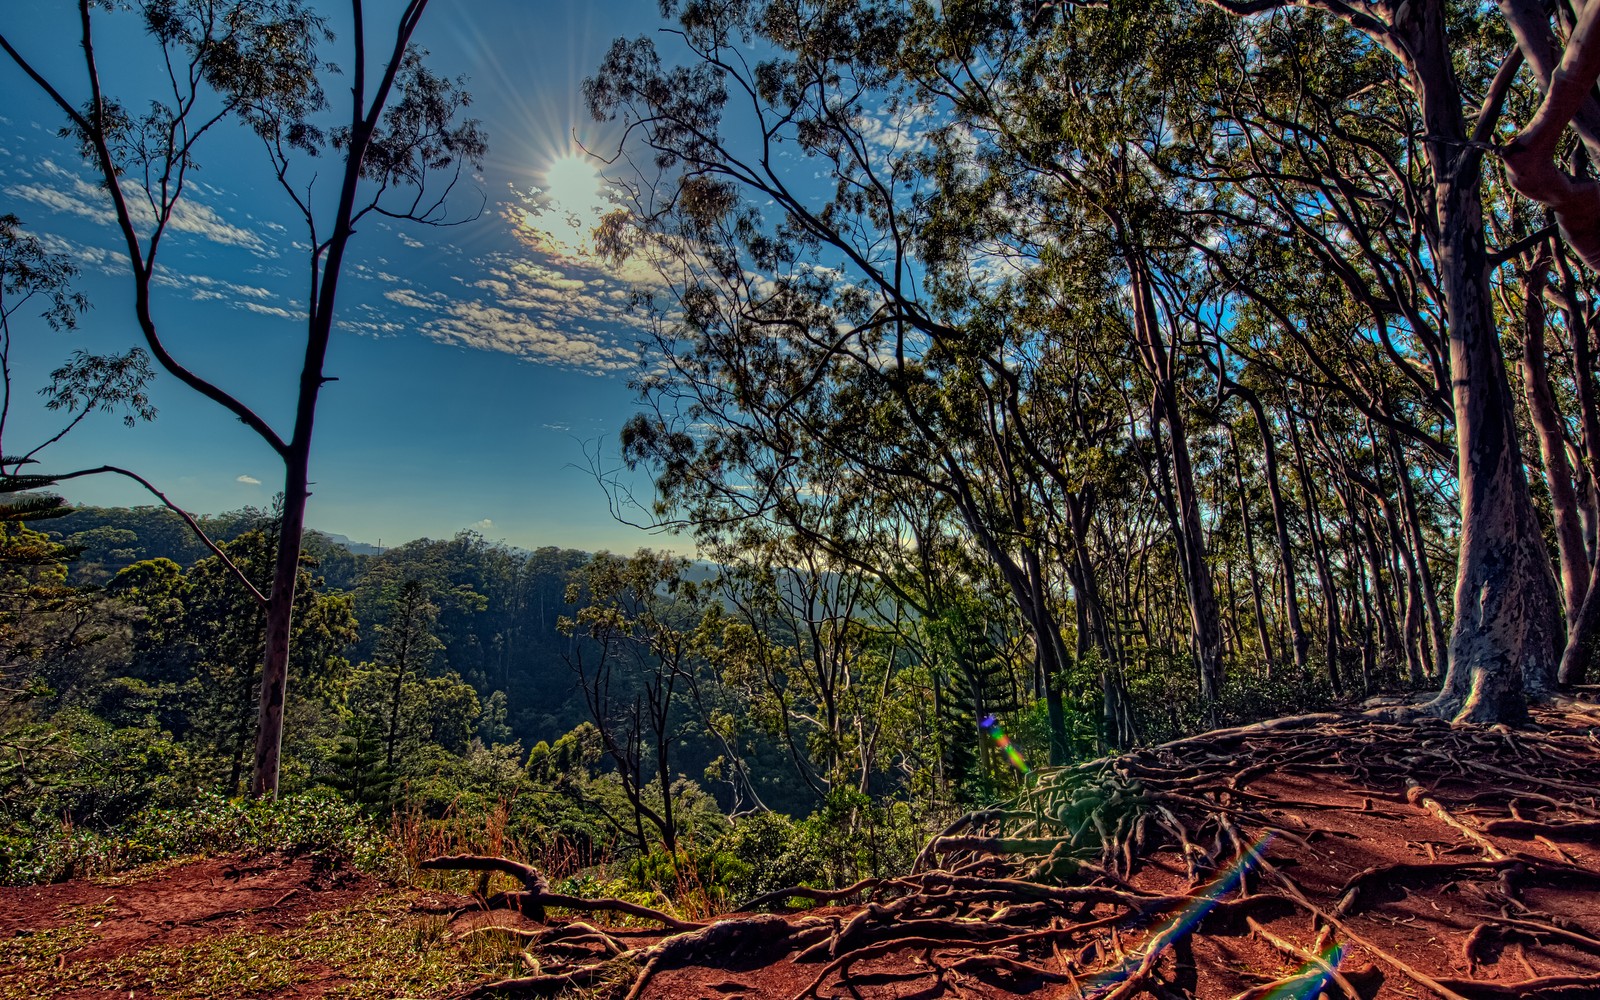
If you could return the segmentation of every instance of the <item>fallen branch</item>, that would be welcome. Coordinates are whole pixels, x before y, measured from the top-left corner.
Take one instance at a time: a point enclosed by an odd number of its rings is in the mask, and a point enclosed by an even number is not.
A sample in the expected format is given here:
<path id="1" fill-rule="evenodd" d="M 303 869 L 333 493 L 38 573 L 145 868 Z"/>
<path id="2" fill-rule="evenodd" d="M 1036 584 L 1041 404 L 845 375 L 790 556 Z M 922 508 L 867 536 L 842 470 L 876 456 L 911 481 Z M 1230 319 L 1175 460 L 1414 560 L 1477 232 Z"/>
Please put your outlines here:
<path id="1" fill-rule="evenodd" d="M 1354 986 L 1338 970 L 1315 951 L 1303 948 L 1270 932 L 1252 918 L 1247 918 L 1248 925 L 1253 932 L 1290 957 L 1315 966 L 1329 979 L 1336 983 L 1345 994 L 1348 1000 L 1362 1000 L 1361 996 Z"/>
<path id="2" fill-rule="evenodd" d="M 1445 979 L 1438 982 L 1469 1000 L 1521 1000 L 1531 997 L 1546 998 L 1569 996 L 1573 998 L 1593 998 L 1600 990 L 1600 974 L 1584 975 L 1560 975 L 1535 978 L 1513 983 L 1494 983 L 1469 980 Z"/>

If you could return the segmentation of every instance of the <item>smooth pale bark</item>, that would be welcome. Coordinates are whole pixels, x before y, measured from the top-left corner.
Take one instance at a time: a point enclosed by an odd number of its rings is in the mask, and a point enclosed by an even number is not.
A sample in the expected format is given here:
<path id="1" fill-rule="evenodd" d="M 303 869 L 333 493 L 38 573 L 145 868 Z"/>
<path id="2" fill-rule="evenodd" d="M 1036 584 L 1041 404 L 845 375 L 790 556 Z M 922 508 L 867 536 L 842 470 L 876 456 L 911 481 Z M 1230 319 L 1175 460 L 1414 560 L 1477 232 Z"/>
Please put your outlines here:
<path id="1" fill-rule="evenodd" d="M 1587 461 L 1577 466 L 1584 471 L 1588 495 L 1580 512 L 1584 525 L 1584 548 L 1590 563 L 1590 574 L 1584 600 L 1576 615 L 1569 618 L 1567 640 L 1558 671 L 1559 682 L 1564 685 L 1585 684 L 1595 659 L 1600 653 L 1600 562 L 1591 533 L 1599 517 L 1591 510 L 1597 483 L 1600 479 L 1600 393 L 1597 389 L 1589 327 L 1584 310 L 1577 297 L 1575 280 L 1565 256 L 1558 245 L 1555 259 L 1561 274 L 1560 296 L 1571 336 L 1579 420 L 1583 447 Z"/>
<path id="2" fill-rule="evenodd" d="M 1589 565 L 1574 482 L 1568 458 L 1562 421 L 1549 380 L 1545 354 L 1546 311 L 1543 300 L 1549 265 L 1548 256 L 1543 256 L 1521 277 L 1524 299 L 1523 358 L 1524 392 L 1538 444 L 1553 509 L 1560 566 L 1560 577 L 1566 621 L 1575 622 L 1588 587 Z"/>
<path id="3" fill-rule="evenodd" d="M 1514 405 L 1491 308 L 1481 192 L 1481 151 L 1461 141 L 1468 137 L 1446 35 L 1444 3 L 1421 3 L 1403 27 L 1415 74 L 1414 85 L 1430 140 L 1424 145 L 1434 174 L 1439 236 L 1435 256 L 1448 310 L 1461 524 L 1449 665 L 1441 691 L 1428 707 L 1437 714 L 1469 722 L 1518 722 L 1526 718 L 1528 698 L 1545 698 L 1553 689 L 1556 675 L 1555 636 L 1558 595 L 1528 487 L 1514 419 Z"/>
<path id="4" fill-rule="evenodd" d="M 1583 7 L 1562 51 L 1559 64 L 1545 72 L 1554 38 L 1542 9 L 1533 6 L 1525 15 L 1520 4 L 1509 0 L 1503 6 L 1517 34 L 1519 46 L 1546 90 L 1543 101 L 1531 120 L 1502 154 L 1511 186 L 1521 194 L 1552 209 L 1568 243 L 1591 268 L 1600 269 L 1600 182 L 1571 175 L 1557 166 L 1556 151 L 1567 126 L 1576 125 L 1592 152 L 1600 152 L 1595 129 L 1599 123 L 1591 91 L 1600 73 L 1600 4 Z"/>

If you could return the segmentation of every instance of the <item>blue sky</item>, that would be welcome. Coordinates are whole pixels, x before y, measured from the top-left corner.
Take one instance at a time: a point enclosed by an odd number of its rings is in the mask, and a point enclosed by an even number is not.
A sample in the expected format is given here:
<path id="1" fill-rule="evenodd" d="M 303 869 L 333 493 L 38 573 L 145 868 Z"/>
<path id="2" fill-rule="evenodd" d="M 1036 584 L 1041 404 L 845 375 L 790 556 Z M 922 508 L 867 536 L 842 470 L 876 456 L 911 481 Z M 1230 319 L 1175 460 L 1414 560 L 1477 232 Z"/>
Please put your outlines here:
<path id="1" fill-rule="evenodd" d="M 686 545 L 618 524 L 590 471 L 586 451 L 615 455 L 617 432 L 636 406 L 628 384 L 642 321 L 628 303 L 643 275 L 616 275 L 582 249 L 582 236 L 603 197 L 573 152 L 573 130 L 593 149 L 613 148 L 618 136 L 588 119 L 579 90 L 615 36 L 652 32 L 661 24 L 655 0 L 554 3 L 434 0 L 416 35 L 437 72 L 465 76 L 491 148 L 482 173 L 463 182 L 453 203 L 457 216 L 484 206 L 477 220 L 443 230 L 370 219 L 352 244 L 327 371 L 338 378 L 321 396 L 313 454 L 309 524 L 361 540 L 388 544 L 472 528 L 515 545 L 622 549 Z M 286 437 L 304 332 L 305 234 L 250 134 L 235 130 L 206 137 L 190 210 L 158 257 L 163 266 L 154 313 L 174 356 L 253 406 Z M 75 257 L 82 271 L 78 286 L 94 303 L 75 333 L 55 333 L 29 318 L 13 328 L 14 399 L 4 445 L 13 454 L 50 435 L 60 416 L 44 411 L 35 392 L 72 350 L 121 351 L 140 343 L 108 202 L 56 130 L 61 117 L 8 60 L 0 63 L 0 211 L 18 214 L 28 230 Z M 52 472 L 113 462 L 145 475 L 190 511 L 212 512 L 268 502 L 281 483 L 281 464 L 259 439 L 212 404 L 163 374 L 152 386 L 159 417 L 129 430 L 111 416 L 93 417 L 41 457 Z M 77 102 L 87 97 L 76 38 L 75 3 L 9 4 L 0 21 L 7 38 Z M 149 48 L 130 17 L 104 16 L 97 31 L 106 90 L 138 108 L 153 81 Z M 131 483 L 105 477 L 70 484 L 68 499 L 99 504 L 154 502 Z M 368 25 L 383 25 L 385 4 L 371 4 Z M 327 91 L 341 111 L 342 83 L 332 77 Z M 349 65 L 343 36 L 329 55 Z M 348 6 L 329 3 L 330 19 Z"/>

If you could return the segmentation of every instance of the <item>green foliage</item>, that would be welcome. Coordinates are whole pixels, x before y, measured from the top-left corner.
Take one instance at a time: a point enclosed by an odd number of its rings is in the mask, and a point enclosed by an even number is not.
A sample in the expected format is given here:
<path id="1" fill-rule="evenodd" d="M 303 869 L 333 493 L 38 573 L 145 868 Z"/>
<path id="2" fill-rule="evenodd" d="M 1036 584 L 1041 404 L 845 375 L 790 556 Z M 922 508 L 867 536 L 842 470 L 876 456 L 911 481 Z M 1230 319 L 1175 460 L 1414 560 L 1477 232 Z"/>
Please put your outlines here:
<path id="1" fill-rule="evenodd" d="M 386 763 L 381 730 L 376 722 L 365 716 L 352 716 L 346 723 L 339 739 L 339 749 L 327 759 L 328 770 L 318 780 L 339 792 L 347 800 L 374 812 L 391 804 L 395 775 Z"/>
<path id="2" fill-rule="evenodd" d="M 713 844 L 718 875 L 716 884 L 723 889 L 729 901 L 739 902 L 770 892 L 796 885 L 817 885 L 823 882 L 825 873 L 822 859 L 809 849 L 811 842 L 806 830 L 784 815 L 773 813 L 754 813 L 734 820 L 730 830 Z"/>
<path id="3" fill-rule="evenodd" d="M 0 766 L 0 829 L 10 832 L 52 828 L 63 823 L 95 829 L 115 827 L 146 806 L 174 804 L 188 799 L 195 791 L 190 751 L 160 730 L 140 725 L 118 728 L 79 707 L 57 713 L 48 723 L 36 722 L 14 728 L 8 735 L 7 759 Z"/>
<path id="4" fill-rule="evenodd" d="M 818 811 L 795 825 L 801 852 L 817 860 L 825 882 L 837 888 L 868 877 L 886 876 L 909 870 L 926 837 L 929 816 L 904 801 L 878 800 L 856 790 L 835 788 Z"/>
<path id="5" fill-rule="evenodd" d="M 0 840 L 0 884 L 27 884 L 111 873 L 162 860 L 197 854 L 240 854 L 251 857 L 273 852 L 313 853 L 349 863 L 378 874 L 395 875 L 399 862 L 392 843 L 362 810 L 327 791 L 291 794 L 275 799 L 231 799 L 209 792 L 197 793 L 192 801 L 180 806 L 147 809 L 107 833 L 68 826 Z"/>
<path id="6" fill-rule="evenodd" d="M 1204 703 L 1190 687 L 1179 680 L 1170 680 L 1160 688 L 1162 697 L 1142 693 L 1139 715 L 1147 743 L 1154 744 L 1200 733 L 1219 726 L 1237 725 L 1269 718 L 1327 710 L 1334 707 L 1334 700 L 1324 675 L 1317 673 L 1302 674 L 1291 669 L 1281 669 L 1272 675 L 1260 670 L 1241 671 L 1233 676 L 1221 699 L 1211 704 Z"/>

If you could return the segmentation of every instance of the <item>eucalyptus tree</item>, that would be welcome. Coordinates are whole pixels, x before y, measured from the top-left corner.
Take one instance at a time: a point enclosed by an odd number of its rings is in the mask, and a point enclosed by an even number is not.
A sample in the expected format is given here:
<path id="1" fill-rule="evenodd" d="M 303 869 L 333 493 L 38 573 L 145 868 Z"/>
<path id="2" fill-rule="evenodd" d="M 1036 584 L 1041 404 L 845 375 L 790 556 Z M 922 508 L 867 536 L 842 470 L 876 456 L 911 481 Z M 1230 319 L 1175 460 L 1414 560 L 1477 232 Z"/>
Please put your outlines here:
<path id="1" fill-rule="evenodd" d="M 1563 247 L 1558 243 L 1553 246 L 1554 272 L 1547 281 L 1570 346 L 1567 395 L 1576 419 L 1577 434 L 1568 434 L 1568 421 L 1558 413 L 1540 382 L 1541 366 L 1536 356 L 1542 345 L 1541 307 L 1534 293 L 1539 287 L 1537 280 L 1524 283 L 1524 360 L 1531 412 L 1539 423 L 1556 419 L 1558 434 L 1551 434 L 1548 427 L 1541 427 L 1541 443 L 1559 436 L 1575 458 L 1569 468 L 1581 488 L 1578 513 L 1583 548 L 1590 568 L 1575 615 L 1570 614 L 1573 586 L 1566 580 L 1569 604 L 1568 639 L 1561 661 L 1560 680 L 1567 684 L 1583 684 L 1600 650 L 1600 548 L 1595 541 L 1600 529 L 1600 390 L 1595 371 L 1595 348 L 1592 342 L 1592 284 L 1585 292 Z M 1553 456 L 1546 462 L 1547 474 L 1560 475 L 1560 461 Z M 1574 539 L 1558 524 L 1560 545 L 1573 546 Z M 1575 561 L 1576 553 L 1563 552 L 1564 572 L 1568 560 Z"/>
<path id="2" fill-rule="evenodd" d="M 1552 80 L 1543 107 L 1507 151 L 1506 162 L 1519 189 L 1554 206 L 1581 247 L 1600 225 L 1600 215 L 1567 197 L 1590 189 L 1563 174 L 1550 160 L 1554 144 L 1575 115 L 1583 133 L 1594 107 L 1587 93 L 1600 69 L 1598 41 L 1582 30 L 1568 35 L 1562 73 L 1554 73 L 1552 52 L 1561 48 L 1551 21 L 1564 15 L 1510 0 L 1502 6 L 1516 34 L 1515 45 L 1480 8 L 1434 0 L 1401 3 L 1283 2 L 1276 0 L 1211 0 L 1219 8 L 1253 20 L 1298 6 L 1316 13 L 1332 31 L 1348 31 L 1364 58 L 1386 62 L 1406 82 L 1400 96 L 1419 127 L 1407 140 L 1426 173 L 1415 208 L 1441 301 L 1453 415 L 1461 526 L 1448 672 L 1433 711 L 1467 721 L 1503 721 L 1524 718 L 1527 698 L 1547 695 L 1556 682 L 1559 597 L 1530 493 L 1514 416 L 1515 409 L 1492 308 L 1483 191 L 1484 158 L 1492 140 L 1505 134 L 1501 110 L 1525 57 L 1541 83 Z"/>
<path id="3" fill-rule="evenodd" d="M 929 24 L 911 43 L 915 59 L 928 67 L 918 81 L 919 92 L 950 105 L 960 128 L 942 131 L 933 155 L 942 211 L 970 216 L 977 197 L 980 225 L 961 234 L 972 247 L 932 246 L 935 263 L 961 277 L 974 253 L 999 246 L 1027 281 L 1081 285 L 1084 279 L 1064 262 L 1092 259 L 1106 272 L 1095 282 L 1103 296 L 1097 306 L 1119 325 L 1147 388 L 1141 416 L 1154 455 L 1152 489 L 1166 510 L 1189 608 L 1190 639 L 1203 697 L 1213 701 L 1221 692 L 1223 670 L 1220 624 L 1191 445 L 1186 387 L 1193 361 L 1184 316 L 1197 289 L 1185 243 L 1203 240 L 1180 210 L 1193 197 L 1179 184 L 1149 168 L 1170 157 L 1172 104 L 1188 99 L 1187 66 L 1217 46 L 1218 17 L 1199 17 L 1180 25 L 1161 4 L 1133 10 L 1073 9 L 1062 15 L 1067 25 L 1056 32 L 1037 32 L 1038 19 L 1017 23 L 1010 15 L 955 8 Z M 975 154 L 982 170 L 962 169 Z"/>
<path id="4" fill-rule="evenodd" d="M 697 585 L 686 578 L 687 560 L 643 549 L 630 559 L 600 552 L 572 576 L 566 603 L 578 606 L 573 615 L 558 618 L 558 630 L 577 639 L 568 658 L 607 756 L 611 759 L 633 813 L 634 832 L 641 852 L 650 850 L 644 822 L 648 821 L 674 860 L 681 826 L 674 790 L 673 750 L 686 734 L 684 694 L 699 663 L 694 634 L 708 600 Z"/>
<path id="5" fill-rule="evenodd" d="M 265 647 L 251 790 L 257 795 L 276 794 L 300 549 L 308 496 L 312 437 L 318 400 L 328 381 L 325 363 L 337 316 L 336 301 L 348 247 L 360 221 L 377 216 L 430 224 L 446 222 L 446 198 L 465 165 L 478 162 L 487 148 L 476 122 L 459 117 L 469 100 L 459 83 L 430 72 L 412 41 L 428 0 L 407 0 L 394 20 L 392 38 L 380 40 L 368 23 L 362 0 L 352 0 L 347 64 L 350 101 L 342 115 L 332 110 L 321 80 L 335 68 L 322 53 L 334 41 L 323 17 L 303 0 L 138 0 L 130 13 L 152 44 L 151 60 L 166 76 L 154 96 L 118 98 L 108 92 L 96 53 L 101 9 L 118 6 L 77 0 L 82 79 L 74 88 L 48 77 L 1 31 L 0 45 L 17 70 L 44 93 L 66 119 L 65 133 L 101 183 L 110 201 L 134 293 L 133 314 L 147 347 L 163 370 L 250 428 L 282 460 L 284 505 L 270 587 L 253 595 L 264 608 Z M 303 357 L 293 391 L 293 428 L 284 434 L 236 394 L 192 369 L 170 351 L 158 318 L 158 292 L 165 277 L 161 249 L 195 186 L 196 158 L 209 135 L 228 123 L 240 124 L 260 140 L 269 182 L 277 185 L 306 226 L 308 299 Z M 301 160 L 326 155 L 336 164 L 336 195 L 325 199 Z M 121 46 L 134 34 L 124 27 L 114 37 Z"/>
<path id="6" fill-rule="evenodd" d="M 1218 149 L 1237 154 L 1237 166 L 1220 178 L 1250 192 L 1244 208 L 1275 210 L 1284 248 L 1322 263 L 1336 294 L 1286 309 L 1294 289 L 1263 294 L 1254 275 L 1307 277 L 1305 268 L 1234 268 L 1227 277 L 1304 350 L 1313 372 L 1345 394 L 1364 414 L 1455 463 L 1462 512 L 1450 668 L 1433 710 L 1465 719 L 1521 718 L 1526 697 L 1547 694 L 1555 680 L 1553 645 L 1556 602 L 1545 548 L 1524 473 L 1513 405 L 1490 302 L 1481 162 L 1490 139 L 1505 134 L 1497 119 L 1521 56 L 1501 57 L 1510 39 L 1483 11 L 1444 4 L 1239 3 L 1217 0 L 1214 6 L 1248 18 L 1233 49 L 1245 73 L 1218 87 L 1218 115 L 1191 146 L 1204 154 L 1197 165 L 1148 154 L 1144 166 L 1167 177 L 1205 183 Z M 1305 334 L 1319 323 L 1350 328 L 1336 355 Z M 1223 201 L 1201 206 L 1246 231 L 1271 231 Z M 1065 6 L 1054 29 L 1076 45 L 1079 26 L 1095 12 Z M 1331 604 L 1338 582 L 1329 574 L 1323 581 L 1330 630 L 1338 619 Z M 1585 41 L 1573 34 L 1568 54 L 1574 73 Z M 1426 427 L 1442 418 L 1455 444 Z M 1315 48 L 1316 62 L 1300 58 Z"/>
<path id="7" fill-rule="evenodd" d="M 769 510 L 766 471 L 826 458 L 866 484 L 907 483 L 939 495 L 1002 575 L 1032 627 L 1047 684 L 1063 663 L 1059 566 L 1080 573 L 1079 538 L 1114 535 L 1092 515 L 1106 484 L 1062 473 L 1073 446 L 1055 436 L 1070 420 L 1048 412 L 1039 371 L 1071 331 L 1013 304 L 1099 296 L 1099 341 L 1108 357 L 1119 339 L 1139 376 L 1110 385 L 1128 404 L 1120 438 L 1157 499 L 1186 599 L 1190 648 L 1206 690 L 1219 688 L 1227 614 L 1219 616 L 1205 497 L 1227 473 L 1213 424 L 1235 398 L 1248 409 L 1269 475 L 1277 591 L 1285 596 L 1289 654 L 1303 666 L 1309 645 L 1298 599 L 1308 560 L 1322 598 L 1323 659 L 1337 682 L 1348 637 L 1374 636 L 1364 669 L 1373 671 L 1379 649 L 1446 674 L 1431 710 L 1465 720 L 1516 720 L 1555 684 L 1559 597 L 1532 498 L 1491 296 L 1491 271 L 1552 233 L 1495 230 L 1500 249 L 1490 253 L 1483 161 L 1494 141 L 1515 136 L 1501 109 L 1528 103 L 1517 76 L 1525 53 L 1536 81 L 1551 81 L 1541 109 L 1503 156 L 1512 186 L 1549 206 L 1582 256 L 1592 187 L 1548 161 L 1567 121 L 1589 142 L 1592 74 L 1586 19 L 1571 28 L 1559 74 L 1552 15 L 1507 0 L 1505 19 L 1463 4 L 1252 0 L 1139 7 L 784 3 L 674 6 L 689 62 L 668 66 L 648 40 L 618 41 L 589 91 L 596 113 L 627 118 L 666 179 L 640 185 L 639 238 L 666 262 L 682 308 L 666 370 L 641 380 L 647 392 L 688 386 L 689 411 L 659 410 L 631 430 L 630 457 L 665 469 L 668 504 L 693 467 L 745 494 L 746 515 Z M 1147 588 L 1165 542 L 1150 532 L 1132 565 L 1099 564 L 1124 608 L 1144 590 L 1143 643 L 1152 649 L 1151 618 L 1171 619 L 1164 596 Z M 1550 295 L 1569 331 L 1587 326 L 1580 273 L 1557 244 Z M 1452 574 L 1434 562 L 1451 532 L 1441 502 L 1459 510 L 1450 632 L 1432 591 Z M 1600 616 L 1595 587 L 1567 586 L 1573 636 Z M 1579 411 L 1582 434 L 1561 436 L 1593 461 L 1588 411 Z M 603 233 L 616 247 L 628 241 L 628 221 L 610 219 Z M 1588 365 L 1579 365 L 1573 392 L 1593 394 Z M 898 138 L 883 126 L 914 121 L 922 134 Z M 1314 433 L 1327 416 L 1350 441 Z M 798 180 L 813 168 L 828 185 L 820 192 Z M 1592 357 L 1585 328 L 1571 356 Z M 1087 578 L 1070 581 L 1081 614 Z"/>
<path id="8" fill-rule="evenodd" d="M 868 117 L 887 101 L 890 115 L 919 113 L 896 102 L 911 95 L 897 80 L 898 45 L 914 20 L 897 5 L 822 6 L 775 4 L 717 8 L 694 5 L 681 9 L 682 36 L 699 64 L 668 68 L 648 40 L 618 41 L 588 89 L 596 115 L 625 117 L 638 131 L 666 178 L 645 178 L 633 222 L 613 218 L 602 230 L 602 240 L 617 249 L 648 247 L 674 283 L 679 323 L 656 342 L 666 370 L 640 379 L 653 410 L 629 426 L 623 444 L 630 461 L 655 464 L 666 508 L 682 501 L 687 484 L 721 480 L 718 493 L 739 516 L 757 516 L 775 506 L 774 473 L 800 461 L 841 467 L 878 489 L 892 482 L 938 495 L 998 570 L 1033 631 L 1038 691 L 1048 704 L 1057 757 L 1063 750 L 1059 677 L 1066 661 L 1053 541 L 1043 526 L 1040 490 L 1057 487 L 1016 434 L 1028 404 L 1007 364 L 1010 353 L 1029 350 L 1007 329 L 943 307 L 924 285 L 926 272 L 916 244 L 925 211 L 914 196 L 911 149 L 883 151 L 869 137 Z M 728 45 L 740 32 L 757 36 L 778 55 L 749 68 Z M 810 191 L 787 166 L 792 151 L 823 169 L 828 188 Z M 757 138 L 753 147 L 741 147 L 737 124 L 721 129 L 731 94 Z"/>

